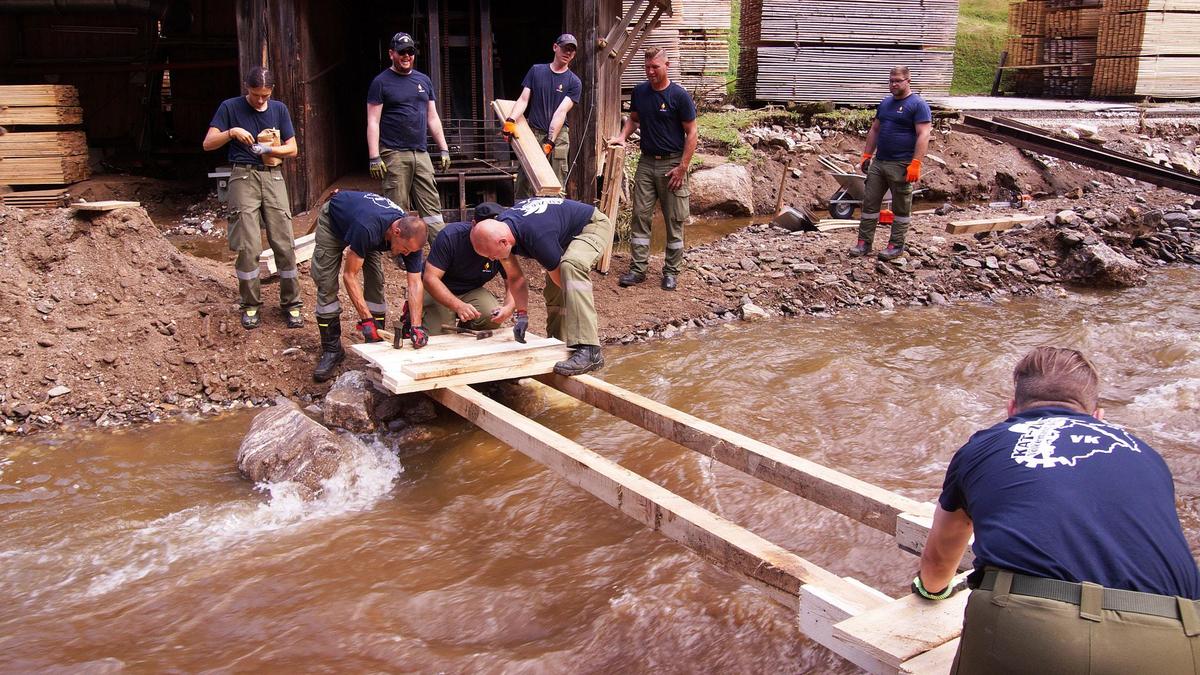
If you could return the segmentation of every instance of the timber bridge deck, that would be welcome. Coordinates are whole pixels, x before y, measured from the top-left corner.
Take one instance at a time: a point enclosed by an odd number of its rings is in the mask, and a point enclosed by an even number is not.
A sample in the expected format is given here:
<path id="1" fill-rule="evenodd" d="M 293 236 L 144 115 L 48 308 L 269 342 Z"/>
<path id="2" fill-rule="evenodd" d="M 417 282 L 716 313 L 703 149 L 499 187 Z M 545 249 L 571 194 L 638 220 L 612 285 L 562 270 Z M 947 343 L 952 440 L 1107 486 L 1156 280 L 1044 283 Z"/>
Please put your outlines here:
<path id="1" fill-rule="evenodd" d="M 937 603 L 910 595 L 895 599 L 855 579 L 841 577 L 705 509 L 474 390 L 471 384 L 528 377 L 671 441 L 889 535 L 905 550 L 919 555 L 931 523 L 934 504 L 915 501 L 659 403 L 589 375 L 569 378 L 553 374 L 553 364 L 569 354 L 561 341 L 529 335 L 527 344 L 517 343 L 508 328 L 483 341 L 468 335 L 434 335 L 425 349 L 393 349 L 390 342 L 354 345 L 353 349 L 371 363 L 373 384 L 387 393 L 423 393 L 633 519 L 684 546 L 717 567 L 752 584 L 795 613 L 802 631 L 810 638 L 871 673 L 948 673 L 957 647 L 968 592 Z M 970 568 L 969 551 L 959 569 Z"/>

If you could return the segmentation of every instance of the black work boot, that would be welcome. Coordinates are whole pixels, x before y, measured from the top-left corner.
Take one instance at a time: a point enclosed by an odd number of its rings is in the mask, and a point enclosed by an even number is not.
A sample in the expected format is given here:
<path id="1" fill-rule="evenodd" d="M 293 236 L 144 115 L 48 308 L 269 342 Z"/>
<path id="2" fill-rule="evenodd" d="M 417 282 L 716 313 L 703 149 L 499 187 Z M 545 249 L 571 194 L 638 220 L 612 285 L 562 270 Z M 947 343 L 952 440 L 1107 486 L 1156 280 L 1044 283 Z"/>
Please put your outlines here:
<path id="1" fill-rule="evenodd" d="M 285 310 L 284 312 L 285 324 L 287 328 L 292 329 L 301 328 L 303 325 L 303 320 L 300 307 L 294 307 Z"/>
<path id="2" fill-rule="evenodd" d="M 318 319 L 318 327 L 320 332 L 322 351 L 313 374 L 313 380 L 317 382 L 324 382 L 331 378 L 336 368 L 346 356 L 340 342 L 341 332 L 340 320 L 336 319 L 326 320 Z"/>
<path id="3" fill-rule="evenodd" d="M 241 324 L 244 329 L 248 330 L 252 330 L 260 326 L 259 307 L 246 307 L 242 309 L 241 320 Z"/>
<path id="4" fill-rule="evenodd" d="M 661 286 L 662 290 L 671 291 L 675 291 L 677 288 L 677 276 L 673 274 L 664 274 L 661 281 Z"/>
<path id="5" fill-rule="evenodd" d="M 618 282 L 620 287 L 627 287 L 639 284 L 645 281 L 646 277 L 644 273 L 629 271 L 619 277 Z"/>
<path id="6" fill-rule="evenodd" d="M 903 245 L 897 245 L 893 243 L 889 243 L 888 246 L 877 254 L 877 259 L 885 261 L 889 261 L 898 257 L 903 254 L 904 250 Z"/>
<path id="7" fill-rule="evenodd" d="M 575 345 L 575 350 L 568 359 L 555 364 L 554 369 L 555 373 L 566 376 L 576 376 L 599 369 L 605 364 L 602 356 L 600 347 L 596 345 Z"/>
<path id="8" fill-rule="evenodd" d="M 850 257 L 860 257 L 869 253 L 871 249 L 871 244 L 862 239 L 859 239 L 856 245 L 850 248 L 848 252 Z"/>

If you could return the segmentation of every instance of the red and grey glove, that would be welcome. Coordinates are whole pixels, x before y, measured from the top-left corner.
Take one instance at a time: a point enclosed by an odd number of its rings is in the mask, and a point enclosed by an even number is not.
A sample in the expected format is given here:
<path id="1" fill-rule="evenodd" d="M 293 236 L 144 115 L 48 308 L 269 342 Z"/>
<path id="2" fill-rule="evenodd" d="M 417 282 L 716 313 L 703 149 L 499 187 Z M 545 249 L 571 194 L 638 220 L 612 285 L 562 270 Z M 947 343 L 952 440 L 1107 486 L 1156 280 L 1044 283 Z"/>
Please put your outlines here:
<path id="1" fill-rule="evenodd" d="M 554 150 L 554 143 L 550 139 L 546 139 L 548 140 L 543 144 L 542 149 L 544 153 L 549 159 L 552 155 Z"/>
<path id="2" fill-rule="evenodd" d="M 865 174 L 868 172 L 871 161 L 873 157 L 873 153 L 866 153 L 864 152 L 861 156 L 861 160 L 860 167 L 861 171 Z"/>
<path id="3" fill-rule="evenodd" d="M 513 336 L 516 341 L 523 344 L 526 343 L 525 337 L 529 321 L 528 312 L 525 310 L 516 310 L 514 313 L 514 321 Z"/>
<path id="4" fill-rule="evenodd" d="M 505 120 L 502 126 L 502 135 L 506 141 L 510 142 L 518 137 L 518 135 L 514 119 L 510 117 Z"/>
<path id="5" fill-rule="evenodd" d="M 909 183 L 913 183 L 919 180 L 922 166 L 922 161 L 918 159 L 913 159 L 906 168 L 906 181 Z"/>
<path id="6" fill-rule="evenodd" d="M 413 346 L 415 349 L 419 349 L 427 345 L 429 341 L 429 336 L 427 330 L 422 326 L 413 326 L 410 331 L 410 335 Z"/>
<path id="7" fill-rule="evenodd" d="M 382 337 L 378 334 L 378 328 L 374 319 L 370 318 L 361 320 L 356 325 L 357 329 L 362 333 L 366 342 L 378 342 L 382 341 Z"/>

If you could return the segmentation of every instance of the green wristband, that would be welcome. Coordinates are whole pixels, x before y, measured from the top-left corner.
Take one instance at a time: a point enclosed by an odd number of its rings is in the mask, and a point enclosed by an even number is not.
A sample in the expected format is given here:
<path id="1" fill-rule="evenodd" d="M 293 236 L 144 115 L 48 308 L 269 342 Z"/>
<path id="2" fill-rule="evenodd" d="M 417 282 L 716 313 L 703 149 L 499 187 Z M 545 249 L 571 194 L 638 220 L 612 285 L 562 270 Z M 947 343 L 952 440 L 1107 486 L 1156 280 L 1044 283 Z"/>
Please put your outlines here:
<path id="1" fill-rule="evenodd" d="M 924 586 L 918 574 L 913 581 L 913 587 L 919 595 L 930 600 L 943 600 L 947 598 L 952 594 L 953 586 L 949 585 L 940 593 L 934 594 L 928 591 Z"/>

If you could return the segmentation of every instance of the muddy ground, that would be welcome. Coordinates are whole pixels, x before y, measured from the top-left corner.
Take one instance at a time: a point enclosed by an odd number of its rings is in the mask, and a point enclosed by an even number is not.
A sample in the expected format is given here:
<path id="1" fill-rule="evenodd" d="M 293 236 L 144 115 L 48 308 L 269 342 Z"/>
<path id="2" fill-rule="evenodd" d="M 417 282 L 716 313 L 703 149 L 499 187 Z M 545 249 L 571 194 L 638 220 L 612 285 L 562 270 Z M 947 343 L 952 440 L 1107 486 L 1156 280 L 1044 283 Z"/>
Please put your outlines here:
<path id="1" fill-rule="evenodd" d="M 68 210 L 30 211 L 0 207 L 0 429 L 9 434 L 26 434 L 67 424 L 117 425 L 158 419 L 185 411 L 210 412 L 230 407 L 266 404 L 280 394 L 303 402 L 319 398 L 328 386 L 310 381 L 320 344 L 310 315 L 315 293 L 310 277 L 301 275 L 308 325 L 289 331 L 271 305 L 278 297 L 275 283 L 264 284 L 264 326 L 248 333 L 238 323 L 236 280 L 223 244 L 223 208 L 201 184 L 172 185 L 144 178 L 100 177 L 74 188 L 89 199 L 136 199 L 146 206 L 77 219 Z M 615 279 L 627 266 L 627 255 L 616 253 L 611 275 L 596 275 L 596 301 L 605 342 L 630 343 L 762 314 L 800 317 L 850 311 L 889 311 L 899 305 L 1002 301 L 1008 297 L 1049 292 L 1062 283 L 1126 283 L 1089 268 L 1076 253 L 1105 244 L 1142 269 L 1164 264 L 1200 264 L 1200 203 L 1194 197 L 1023 152 L 1009 146 L 953 131 L 942 121 L 937 128 L 921 184 L 928 189 L 925 206 L 938 206 L 947 213 L 915 216 L 908 255 L 889 263 L 846 256 L 856 231 L 791 233 L 765 224 L 752 225 L 711 243 L 690 248 L 677 293 L 658 290 L 661 250 L 652 260 L 648 283 L 620 290 Z M 838 185 L 815 161 L 818 153 L 853 161 L 863 142 L 857 131 L 781 128 L 764 131 L 805 140 L 809 151 L 780 141 L 757 142 L 750 167 L 759 222 L 770 221 L 782 171 L 791 166 L 784 202 L 819 210 Z M 1100 126 L 1107 146 L 1133 153 L 1196 156 L 1197 125 L 1195 119 L 1147 121 L 1136 118 L 1087 118 Z M 985 206 L 1015 189 L 1035 198 L 1022 212 L 1046 218 L 1008 231 L 981 235 L 948 235 L 948 221 L 1005 215 L 1014 209 Z M 541 273 L 533 273 L 532 326 L 544 326 Z M 402 275 L 392 274 L 387 281 L 395 312 L 403 295 Z M 704 165 L 722 163 L 724 147 L 702 147 Z M 344 340 L 355 341 L 352 316 L 343 315 Z M 307 230 L 307 217 L 297 214 L 297 232 Z M 361 365 L 351 353 L 344 368 Z M 1055 129 L 1065 121 L 1038 122 Z"/>

